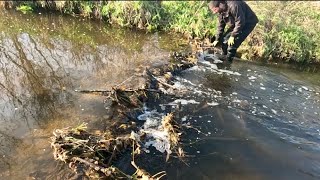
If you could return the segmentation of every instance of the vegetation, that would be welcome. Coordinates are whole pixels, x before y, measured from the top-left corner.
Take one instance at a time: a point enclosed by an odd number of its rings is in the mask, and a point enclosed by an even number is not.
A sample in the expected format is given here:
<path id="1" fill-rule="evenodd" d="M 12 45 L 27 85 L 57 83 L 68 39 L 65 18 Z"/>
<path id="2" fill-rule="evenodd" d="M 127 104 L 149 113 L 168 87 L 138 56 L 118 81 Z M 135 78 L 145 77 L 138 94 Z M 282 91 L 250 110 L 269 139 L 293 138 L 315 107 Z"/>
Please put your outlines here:
<path id="1" fill-rule="evenodd" d="M 64 13 L 92 18 L 102 19 L 111 24 L 126 27 L 144 29 L 148 31 L 162 30 L 182 33 L 192 38 L 196 37 L 203 38 L 215 35 L 217 21 L 215 16 L 209 10 L 207 6 L 207 1 L 108 1 L 81 1 L 73 0 L 71 1 L 35 1 L 26 3 L 20 2 L 7 2 L 7 7 L 17 6 L 21 11 L 28 10 L 34 10 L 35 7 L 58 10 Z M 256 1 L 247 1 L 256 13 L 260 21 L 254 31 L 243 44 L 240 50 L 243 58 L 251 59 L 255 58 L 268 59 L 266 60 L 280 59 L 287 62 L 298 62 L 303 63 L 320 62 L 320 33 L 318 33 L 320 27 L 319 23 L 320 17 L 320 6 L 319 2 L 308 2 L 274 1 L 270 2 Z"/>
<path id="2" fill-rule="evenodd" d="M 30 5 L 26 4 L 21 4 L 23 5 L 18 6 L 16 9 L 24 13 L 32 12 L 33 10 L 33 9 Z"/>
<path id="3" fill-rule="evenodd" d="M 290 2 L 292 1 L 266 2 L 253 1 L 248 3 L 256 13 L 260 21 L 253 33 L 244 43 L 243 49 L 247 49 L 247 58 L 255 56 L 261 57 L 269 59 L 279 58 L 286 61 L 294 61 L 303 63 L 320 62 L 320 36 L 319 32 L 320 26 L 318 22 L 320 21 L 320 6 L 319 2 Z"/>

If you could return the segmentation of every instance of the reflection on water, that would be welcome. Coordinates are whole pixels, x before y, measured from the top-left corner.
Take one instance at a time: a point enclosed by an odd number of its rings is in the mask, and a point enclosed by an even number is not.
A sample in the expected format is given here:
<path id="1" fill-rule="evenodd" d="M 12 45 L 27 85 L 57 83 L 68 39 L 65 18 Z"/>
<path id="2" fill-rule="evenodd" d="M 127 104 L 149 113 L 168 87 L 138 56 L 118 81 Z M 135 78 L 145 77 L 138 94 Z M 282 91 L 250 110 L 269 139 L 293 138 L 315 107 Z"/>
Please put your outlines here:
<path id="1" fill-rule="evenodd" d="M 47 177 L 65 176 L 67 168 L 63 168 L 60 163 L 53 162 L 51 150 L 48 143 L 53 129 L 77 125 L 83 122 L 89 122 L 100 126 L 91 128 L 105 128 L 108 124 L 108 117 L 103 105 L 103 97 L 99 96 L 78 94 L 73 91 L 77 89 L 108 89 L 130 77 L 133 73 L 142 72 L 144 65 L 160 61 L 166 61 L 171 50 L 182 49 L 179 37 L 170 36 L 170 38 L 160 34 L 149 34 L 109 28 L 104 23 L 48 14 L 44 15 L 23 15 L 19 13 L 5 11 L 1 12 L 0 26 L 0 115 L 0 138 L 1 144 L 0 151 L 1 159 L 0 163 L 1 177 L 9 177 L 13 179 L 24 179 L 29 176 L 42 178 Z M 138 83 L 132 80 L 131 84 Z"/>

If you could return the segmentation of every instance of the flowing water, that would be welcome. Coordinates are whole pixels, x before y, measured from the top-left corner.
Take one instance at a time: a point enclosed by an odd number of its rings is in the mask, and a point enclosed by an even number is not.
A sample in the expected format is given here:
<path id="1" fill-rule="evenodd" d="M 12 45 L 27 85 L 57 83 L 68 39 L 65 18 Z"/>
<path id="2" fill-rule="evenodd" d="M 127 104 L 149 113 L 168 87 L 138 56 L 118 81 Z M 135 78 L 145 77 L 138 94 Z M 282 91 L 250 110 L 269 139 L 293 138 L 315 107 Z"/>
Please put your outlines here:
<path id="1" fill-rule="evenodd" d="M 186 96 L 185 101 L 197 103 L 182 105 L 181 115 L 187 125 L 191 124 L 197 128 L 198 134 L 190 136 L 190 146 L 189 153 L 198 155 L 192 159 L 190 167 L 171 171 L 176 179 L 318 179 L 320 175 L 320 148 L 319 144 L 320 136 L 319 130 L 320 110 L 320 80 L 319 75 L 254 65 L 240 62 L 232 64 L 232 71 L 218 70 L 214 64 L 203 61 L 196 66 L 182 73 L 176 83 L 181 86 L 190 89 L 192 93 Z"/>
<path id="2" fill-rule="evenodd" d="M 39 14 L 25 15 L 14 12 L 1 12 L 0 27 L 0 138 L 0 179 L 64 179 L 68 173 L 68 167 L 59 162 L 54 161 L 49 142 L 55 128 L 73 127 L 87 121 L 91 130 L 102 130 L 112 123 L 103 103 L 104 96 L 76 93 L 74 89 L 107 89 L 122 82 L 137 72 L 142 72 L 144 66 L 167 61 L 170 51 L 185 50 L 185 44 L 180 36 L 160 34 L 148 34 L 111 28 L 100 22 L 51 14 Z M 244 62 L 234 62 L 230 71 L 217 69 L 215 64 L 202 60 L 198 65 L 181 73 L 175 80 L 175 85 L 191 90 L 179 99 L 167 104 L 153 105 L 165 108 L 179 103 L 180 111 L 179 115 L 186 126 L 192 126 L 183 137 L 187 159 L 185 163 L 178 161 L 171 164 L 156 166 L 155 170 L 167 170 L 167 179 L 320 179 L 320 74 L 301 72 L 293 70 L 252 64 Z"/>

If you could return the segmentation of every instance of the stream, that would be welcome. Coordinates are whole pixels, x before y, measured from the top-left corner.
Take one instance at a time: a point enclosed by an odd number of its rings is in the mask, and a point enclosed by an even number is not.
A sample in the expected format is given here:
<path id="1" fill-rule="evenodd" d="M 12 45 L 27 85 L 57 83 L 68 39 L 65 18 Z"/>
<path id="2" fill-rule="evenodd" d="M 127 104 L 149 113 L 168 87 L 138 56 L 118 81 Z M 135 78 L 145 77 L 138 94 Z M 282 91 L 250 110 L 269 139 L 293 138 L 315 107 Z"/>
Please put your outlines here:
<path id="1" fill-rule="evenodd" d="M 147 34 L 143 32 L 108 27 L 102 22 L 54 14 L 24 14 L 13 11 L 0 11 L 0 107 L 0 179 L 66 179 L 70 173 L 68 166 L 61 162 L 54 161 L 49 141 L 54 129 L 77 126 L 83 122 L 88 123 L 90 131 L 101 131 L 113 123 L 103 104 L 105 97 L 93 94 L 80 94 L 74 89 L 108 89 L 124 81 L 134 73 L 143 72 L 145 66 L 167 62 L 170 54 L 175 51 L 189 51 L 188 44 L 180 35 L 159 33 Z M 170 103 L 152 105 L 156 109 L 165 109 L 169 107 L 179 106 L 180 110 L 179 116 L 184 125 L 195 127 L 183 135 L 184 149 L 187 155 L 187 163 L 176 160 L 168 164 L 155 166 L 154 171 L 166 170 L 167 174 L 166 179 L 244 179 L 320 179 L 320 74 L 300 71 L 292 69 L 235 61 L 230 70 L 218 69 L 215 63 L 202 59 L 197 65 L 180 73 L 174 80 L 175 86 L 190 90 L 181 97 Z"/>

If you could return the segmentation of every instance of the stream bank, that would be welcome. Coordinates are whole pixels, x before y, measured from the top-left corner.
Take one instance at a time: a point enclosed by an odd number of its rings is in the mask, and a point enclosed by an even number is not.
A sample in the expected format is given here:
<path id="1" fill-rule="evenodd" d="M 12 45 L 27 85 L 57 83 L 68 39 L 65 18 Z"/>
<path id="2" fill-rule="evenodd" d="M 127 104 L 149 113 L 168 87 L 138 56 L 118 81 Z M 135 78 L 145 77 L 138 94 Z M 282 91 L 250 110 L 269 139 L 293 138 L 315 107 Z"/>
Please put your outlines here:
<path id="1" fill-rule="evenodd" d="M 189 38 L 206 38 L 211 37 L 216 33 L 217 17 L 210 12 L 205 1 L 123 1 L 119 2 L 113 1 L 95 1 L 93 2 L 77 1 L 5 1 L 0 3 L 0 7 L 10 9 L 14 8 L 25 13 L 36 12 L 44 13 L 52 11 L 72 15 L 81 18 L 90 18 L 102 20 L 101 22 L 115 26 L 144 29 L 148 32 L 162 31 L 169 32 L 176 32 L 184 34 Z M 240 47 L 241 55 L 242 59 L 254 60 L 259 59 L 267 62 L 271 62 L 275 61 L 287 63 L 312 64 L 319 64 L 320 49 L 319 34 L 320 6 L 318 2 L 291 2 L 287 1 L 263 2 L 253 2 L 247 1 L 249 5 L 258 16 L 259 22 L 252 33 Z M 272 9 L 275 11 L 268 11 Z"/>

